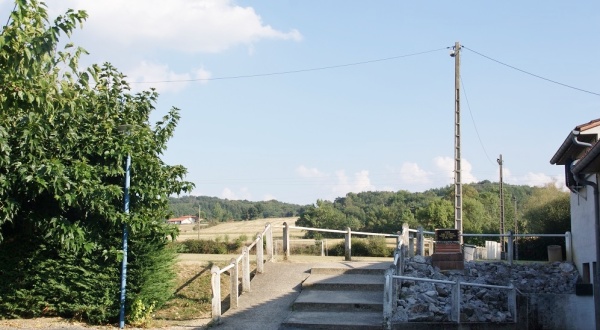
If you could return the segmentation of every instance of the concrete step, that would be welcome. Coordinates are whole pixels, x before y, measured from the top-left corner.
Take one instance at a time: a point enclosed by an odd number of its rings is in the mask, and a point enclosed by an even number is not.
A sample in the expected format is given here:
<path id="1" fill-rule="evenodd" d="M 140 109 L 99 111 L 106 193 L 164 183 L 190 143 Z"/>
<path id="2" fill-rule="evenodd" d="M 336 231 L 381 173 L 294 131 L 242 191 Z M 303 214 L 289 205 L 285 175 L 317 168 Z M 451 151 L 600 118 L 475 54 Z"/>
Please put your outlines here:
<path id="1" fill-rule="evenodd" d="M 347 312 L 364 312 L 383 311 L 383 291 L 342 291 L 320 290 L 303 290 L 297 298 L 293 305 L 293 311 L 325 311 L 338 312 L 342 311 Z"/>
<path id="2" fill-rule="evenodd" d="M 392 262 L 346 262 L 342 263 L 321 264 L 316 266 L 311 269 L 311 274 L 351 274 L 378 275 L 376 274 L 384 275 L 386 270 L 392 265 Z"/>
<path id="3" fill-rule="evenodd" d="M 374 275 L 352 274 L 311 274 L 302 284 L 302 290 L 328 290 L 333 291 L 348 290 L 371 291 L 383 291 L 385 278 L 380 274 Z"/>
<path id="4" fill-rule="evenodd" d="M 295 312 L 282 324 L 280 329 L 290 330 L 297 329 L 340 329 L 359 330 L 382 329 L 383 315 L 381 312 L 364 312 L 360 313 L 348 312 Z"/>

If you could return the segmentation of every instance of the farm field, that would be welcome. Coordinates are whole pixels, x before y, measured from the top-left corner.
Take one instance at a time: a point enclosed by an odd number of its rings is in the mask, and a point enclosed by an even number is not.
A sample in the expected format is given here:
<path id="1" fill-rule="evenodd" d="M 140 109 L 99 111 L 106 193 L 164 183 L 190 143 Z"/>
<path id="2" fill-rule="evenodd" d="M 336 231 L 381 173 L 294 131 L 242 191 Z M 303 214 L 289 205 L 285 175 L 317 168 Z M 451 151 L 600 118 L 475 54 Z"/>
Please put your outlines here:
<path id="1" fill-rule="evenodd" d="M 200 227 L 199 231 L 194 229 L 194 224 L 177 225 L 180 231 L 180 236 L 176 239 L 179 241 L 191 239 L 212 239 L 228 237 L 231 241 L 242 235 L 247 236 L 249 240 L 252 240 L 256 234 L 263 231 L 267 223 L 271 223 L 273 227 L 273 238 L 281 238 L 283 234 L 283 223 L 285 222 L 289 225 L 294 225 L 298 217 L 291 217 L 289 218 L 276 218 L 260 219 L 245 221 L 240 221 L 221 223 L 215 226 L 209 227 Z M 294 230 L 290 232 L 290 238 L 294 237 L 299 238 L 304 235 L 304 231 Z"/>

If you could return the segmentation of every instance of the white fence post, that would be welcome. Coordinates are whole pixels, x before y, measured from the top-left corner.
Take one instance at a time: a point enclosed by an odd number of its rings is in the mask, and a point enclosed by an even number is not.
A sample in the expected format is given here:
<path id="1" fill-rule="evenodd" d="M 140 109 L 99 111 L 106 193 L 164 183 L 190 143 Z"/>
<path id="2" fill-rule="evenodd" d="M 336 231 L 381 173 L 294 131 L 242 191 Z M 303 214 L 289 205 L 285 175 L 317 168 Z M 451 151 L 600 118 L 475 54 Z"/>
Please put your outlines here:
<path id="1" fill-rule="evenodd" d="M 267 257 L 266 261 L 272 261 L 273 259 L 274 252 L 273 251 L 273 240 L 272 227 L 270 223 L 267 223 L 265 226 L 267 229 L 265 233 L 266 237 L 266 241 Z"/>
<path id="2" fill-rule="evenodd" d="M 257 272 L 258 273 L 264 273 L 264 256 L 263 241 L 263 237 L 260 233 L 258 234 L 257 235 L 256 252 Z"/>
<path id="3" fill-rule="evenodd" d="M 392 277 L 394 273 L 393 266 L 392 264 L 391 268 L 387 269 L 385 275 L 384 294 L 383 309 L 384 325 L 385 329 L 392 329 L 392 319 L 393 303 L 395 300 L 395 294 L 393 288 L 392 281 Z"/>
<path id="4" fill-rule="evenodd" d="M 568 262 L 572 262 L 572 236 L 570 231 L 566 231 L 568 232 L 565 232 L 565 245 L 566 259 Z"/>
<path id="5" fill-rule="evenodd" d="M 239 308 L 238 307 L 238 302 L 239 290 L 238 286 L 239 270 L 238 264 L 236 259 L 232 258 L 230 263 L 234 265 L 232 269 L 230 271 L 231 288 L 230 289 L 230 308 L 235 309 Z"/>
<path id="6" fill-rule="evenodd" d="M 508 295 L 508 309 L 511 313 L 513 317 L 513 320 L 516 324 L 517 320 L 517 311 L 516 294 L 516 290 L 513 285 L 512 282 L 509 286 L 511 287 L 511 290 L 509 290 Z"/>
<path id="7" fill-rule="evenodd" d="M 289 258 L 290 254 L 289 234 L 289 227 L 286 221 L 283 224 L 283 248 L 284 260 L 286 260 Z"/>
<path id="8" fill-rule="evenodd" d="M 422 226 L 420 226 L 419 228 L 418 226 L 417 239 L 417 250 L 416 254 L 420 256 L 423 256 L 424 254 L 424 239 L 423 232 L 424 230 Z"/>
<path id="9" fill-rule="evenodd" d="M 460 283 L 459 279 L 457 279 L 452 292 L 452 304 L 451 319 L 457 323 L 460 323 L 460 314 L 461 296 L 461 292 Z"/>
<path id="10" fill-rule="evenodd" d="M 247 246 L 243 246 L 242 268 L 242 291 L 245 292 L 250 292 L 250 275 L 249 254 L 249 250 Z"/>
<path id="11" fill-rule="evenodd" d="M 347 231 L 345 238 L 345 261 L 351 261 L 351 228 L 349 227 L 348 226 Z"/>
<path id="12" fill-rule="evenodd" d="M 211 277 L 212 299 L 212 318 L 213 322 L 218 323 L 220 322 L 221 312 L 221 301 L 220 278 L 220 271 L 219 266 L 213 265 L 211 269 Z"/>

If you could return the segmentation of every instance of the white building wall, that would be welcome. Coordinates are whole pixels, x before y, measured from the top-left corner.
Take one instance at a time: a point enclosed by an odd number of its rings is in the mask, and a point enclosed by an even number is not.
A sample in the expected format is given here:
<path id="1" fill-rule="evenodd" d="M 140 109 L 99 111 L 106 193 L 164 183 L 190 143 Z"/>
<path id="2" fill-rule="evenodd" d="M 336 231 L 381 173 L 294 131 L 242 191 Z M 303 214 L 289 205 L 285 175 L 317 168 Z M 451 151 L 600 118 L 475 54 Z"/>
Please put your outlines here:
<path id="1" fill-rule="evenodd" d="M 578 193 L 570 193 L 572 242 L 573 254 L 573 262 L 581 275 L 583 272 L 583 263 L 589 263 L 591 269 L 596 259 L 595 255 L 596 251 L 595 222 L 594 195 L 592 187 L 587 185 L 579 189 Z M 590 181 L 596 181 L 594 174 L 586 179 Z M 591 280 L 593 277 L 593 273 L 590 273 Z"/>

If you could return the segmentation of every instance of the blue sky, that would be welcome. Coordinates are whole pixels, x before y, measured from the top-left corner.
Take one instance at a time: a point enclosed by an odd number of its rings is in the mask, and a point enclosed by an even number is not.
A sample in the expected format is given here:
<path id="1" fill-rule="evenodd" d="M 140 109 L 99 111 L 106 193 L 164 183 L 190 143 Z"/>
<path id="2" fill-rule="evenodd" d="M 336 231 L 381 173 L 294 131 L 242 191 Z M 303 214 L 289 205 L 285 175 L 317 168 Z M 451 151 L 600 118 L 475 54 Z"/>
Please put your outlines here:
<path id="1" fill-rule="evenodd" d="M 420 191 L 453 183 L 454 128 L 454 60 L 448 50 L 457 40 L 466 47 L 461 50 L 463 183 L 499 179 L 497 156 L 504 155 L 504 182 L 512 184 L 542 185 L 553 181 L 562 186 L 563 167 L 549 165 L 550 159 L 573 127 L 600 117 L 600 96 L 559 85 L 518 71 L 477 54 L 481 54 L 539 76 L 598 94 L 600 89 L 600 2 L 596 1 L 371 1 L 336 0 L 326 1 L 133 0 L 119 1 L 47 0 L 51 15 L 57 15 L 67 8 L 86 9 L 91 17 L 71 39 L 91 53 L 81 64 L 111 62 L 127 75 L 137 90 L 154 86 L 161 94 L 153 120 L 158 120 L 172 105 L 181 109 L 182 119 L 164 157 L 165 162 L 188 167 L 188 179 L 197 185 L 192 194 L 258 201 L 274 199 L 303 205 L 367 190 Z M 6 19 L 14 2 L 0 0 L 0 11 Z"/>

